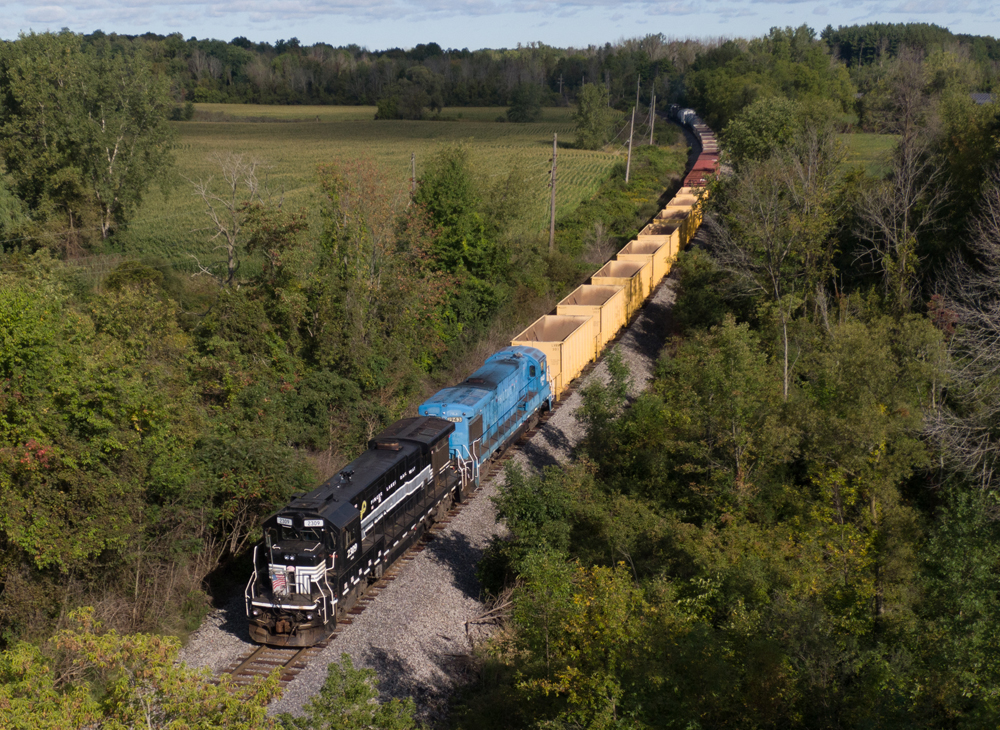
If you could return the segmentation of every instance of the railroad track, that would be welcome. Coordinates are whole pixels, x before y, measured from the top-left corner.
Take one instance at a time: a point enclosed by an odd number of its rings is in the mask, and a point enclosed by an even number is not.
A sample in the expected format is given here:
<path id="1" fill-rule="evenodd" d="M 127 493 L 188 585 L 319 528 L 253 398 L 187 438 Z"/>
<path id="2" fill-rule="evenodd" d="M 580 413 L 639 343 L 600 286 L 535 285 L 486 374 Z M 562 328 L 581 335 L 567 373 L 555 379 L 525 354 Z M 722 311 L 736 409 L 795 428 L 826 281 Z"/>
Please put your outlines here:
<path id="1" fill-rule="evenodd" d="M 415 545 L 397 560 L 348 612 L 348 616 L 338 621 L 336 630 L 325 640 L 311 647 L 295 648 L 260 646 L 242 655 L 223 671 L 233 677 L 234 684 L 244 686 L 260 678 L 268 677 L 276 669 L 280 671 L 280 682 L 283 688 L 289 683 L 307 666 L 308 662 L 330 645 L 345 628 L 353 622 L 353 617 L 361 614 L 389 584 L 395 580 L 401 570 L 421 553 L 479 493 L 483 488 L 502 473 L 506 464 L 520 448 L 527 444 L 562 407 L 588 375 L 600 363 L 600 358 L 588 364 L 549 411 L 542 415 L 534 427 L 525 431 L 520 438 L 489 464 L 484 471 L 479 489 L 470 493 L 465 502 L 455 505 L 447 512 L 445 517 L 432 525 Z M 608 344 L 617 343 L 625 333 L 627 326 Z"/>
<path id="2" fill-rule="evenodd" d="M 348 612 L 348 616 L 338 620 L 336 629 L 327 639 L 310 647 L 277 647 L 261 645 L 242 655 L 221 672 L 232 676 L 233 685 L 244 686 L 268 676 L 277 669 L 280 673 L 279 680 L 282 687 L 286 686 L 307 666 L 309 661 L 330 645 L 346 627 L 353 623 L 353 617 L 361 614 L 389 584 L 395 580 L 401 570 L 416 558 L 426 547 L 479 493 L 485 486 L 498 476 L 519 447 L 526 443 L 560 407 L 561 403 L 556 403 L 552 409 L 541 417 L 536 427 L 526 432 L 502 454 L 491 462 L 484 472 L 479 488 L 469 494 L 465 502 L 453 506 L 443 519 L 437 521 L 425 532 L 421 539 L 397 560 L 369 589 Z"/>

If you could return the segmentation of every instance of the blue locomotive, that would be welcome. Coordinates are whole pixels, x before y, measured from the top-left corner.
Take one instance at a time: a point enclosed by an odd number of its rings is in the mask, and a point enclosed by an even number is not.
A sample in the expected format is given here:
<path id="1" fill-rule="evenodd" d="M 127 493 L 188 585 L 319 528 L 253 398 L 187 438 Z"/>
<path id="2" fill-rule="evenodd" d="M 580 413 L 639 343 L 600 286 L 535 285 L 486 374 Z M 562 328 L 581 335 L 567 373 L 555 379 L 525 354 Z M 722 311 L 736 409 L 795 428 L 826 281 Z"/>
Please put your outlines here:
<path id="1" fill-rule="evenodd" d="M 510 346 L 499 351 L 486 360 L 485 364 L 460 384 L 441 390 L 418 407 L 419 415 L 439 417 L 455 424 L 455 430 L 449 438 L 450 455 L 461 476 L 463 489 L 476 488 L 479 484 L 482 464 L 515 440 L 536 422 L 541 411 L 551 408 L 552 396 L 544 355 L 539 349 L 523 346 Z"/>

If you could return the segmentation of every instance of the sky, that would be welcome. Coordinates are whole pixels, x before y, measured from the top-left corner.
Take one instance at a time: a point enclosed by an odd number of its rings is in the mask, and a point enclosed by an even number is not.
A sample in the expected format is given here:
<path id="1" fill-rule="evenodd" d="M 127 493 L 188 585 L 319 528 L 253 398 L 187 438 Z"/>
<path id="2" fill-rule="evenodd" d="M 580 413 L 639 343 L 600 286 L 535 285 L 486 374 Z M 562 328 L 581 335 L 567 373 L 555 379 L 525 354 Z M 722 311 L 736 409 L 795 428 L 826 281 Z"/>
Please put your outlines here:
<path id="1" fill-rule="evenodd" d="M 322 41 L 337 46 L 353 43 L 374 50 L 436 42 L 445 48 L 503 48 L 538 41 L 558 47 L 581 47 L 658 33 L 673 38 L 749 37 L 765 34 L 770 27 L 809 25 L 819 32 L 823 27 L 881 22 L 931 22 L 961 33 L 1000 37 L 1000 1 L 966 0 L 837 0 L 632 0 L 624 2 L 613 0 L 229 0 L 222 2 L 183 0 L 168 4 L 143 0 L 0 0 L 0 38 L 12 39 L 21 32 L 69 29 L 79 32 L 101 31 L 128 34 L 180 32 L 184 37 L 230 39 L 241 35 L 258 42 L 297 37 L 304 46 Z"/>

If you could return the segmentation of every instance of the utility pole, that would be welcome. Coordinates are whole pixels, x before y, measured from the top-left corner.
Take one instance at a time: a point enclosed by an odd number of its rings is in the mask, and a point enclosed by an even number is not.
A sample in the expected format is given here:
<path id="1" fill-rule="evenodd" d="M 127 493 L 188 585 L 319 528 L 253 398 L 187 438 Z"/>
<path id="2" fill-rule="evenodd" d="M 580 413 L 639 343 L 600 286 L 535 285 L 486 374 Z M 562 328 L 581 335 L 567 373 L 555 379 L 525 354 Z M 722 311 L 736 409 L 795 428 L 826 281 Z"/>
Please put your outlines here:
<path id="1" fill-rule="evenodd" d="M 654 91 L 652 95 L 651 117 L 650 124 L 650 140 L 649 144 L 653 146 L 654 140 L 655 110 L 655 106 L 656 100 Z"/>
<path id="2" fill-rule="evenodd" d="M 561 72 L 558 82 L 559 84 L 559 92 L 560 100 L 562 100 L 563 90 L 563 76 Z"/>
<path id="3" fill-rule="evenodd" d="M 632 143 L 634 127 L 635 113 L 636 109 L 634 106 L 630 128 L 630 132 L 626 173 L 625 181 L 627 185 L 629 181 L 632 146 Z"/>
<path id="4" fill-rule="evenodd" d="M 550 210 L 549 254 L 553 254 L 555 250 L 554 237 L 556 202 L 557 159 L 557 133 L 553 134 L 553 149 L 550 185 L 551 189 Z"/>
<path id="5" fill-rule="evenodd" d="M 636 108 L 637 107 L 639 103 L 640 93 L 641 75 L 637 80 Z"/>
<path id="6" fill-rule="evenodd" d="M 416 187 L 415 168 L 415 152 L 411 152 L 411 194 L 415 194 Z"/>

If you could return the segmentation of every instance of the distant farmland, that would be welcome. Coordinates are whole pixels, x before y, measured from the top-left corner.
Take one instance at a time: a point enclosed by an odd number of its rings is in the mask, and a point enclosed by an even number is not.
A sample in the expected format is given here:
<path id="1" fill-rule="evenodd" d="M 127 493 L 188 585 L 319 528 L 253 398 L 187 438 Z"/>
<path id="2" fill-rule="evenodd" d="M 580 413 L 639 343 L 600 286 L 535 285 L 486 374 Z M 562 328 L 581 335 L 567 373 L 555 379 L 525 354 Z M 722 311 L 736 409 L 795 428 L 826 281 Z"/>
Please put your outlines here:
<path id="1" fill-rule="evenodd" d="M 232 151 L 253 156 L 269 164 L 272 183 L 284 191 L 286 203 L 295 206 L 311 204 L 317 166 L 363 158 L 374 161 L 396 185 L 409 186 L 411 153 L 416 153 L 417 175 L 432 155 L 446 146 L 461 143 L 469 148 L 475 169 L 483 174 L 501 174 L 517 163 L 526 171 L 537 202 L 531 213 L 537 220 L 539 230 L 546 228 L 548 212 L 548 180 L 553 131 L 568 143 L 575 134 L 569 108 L 545 109 L 541 122 L 529 124 L 509 124 L 493 121 L 506 110 L 499 108 L 446 108 L 441 115 L 455 121 L 373 121 L 375 107 L 273 106 L 198 104 L 195 121 L 175 123 L 178 134 L 176 181 L 165 191 L 153 190 L 129 229 L 117 239 L 127 253 L 152 254 L 173 261 L 210 249 L 202 203 L 193 195 L 191 181 L 219 174 L 214 156 Z M 559 149 L 558 214 L 569 212 L 596 190 L 598 183 L 619 157 L 609 153 Z"/>
<path id="2" fill-rule="evenodd" d="M 845 147 L 845 161 L 847 165 L 864 167 L 868 174 L 878 178 L 889 172 L 888 161 L 895 146 L 901 138 L 897 135 L 862 133 L 851 133 L 838 135 Z"/>

